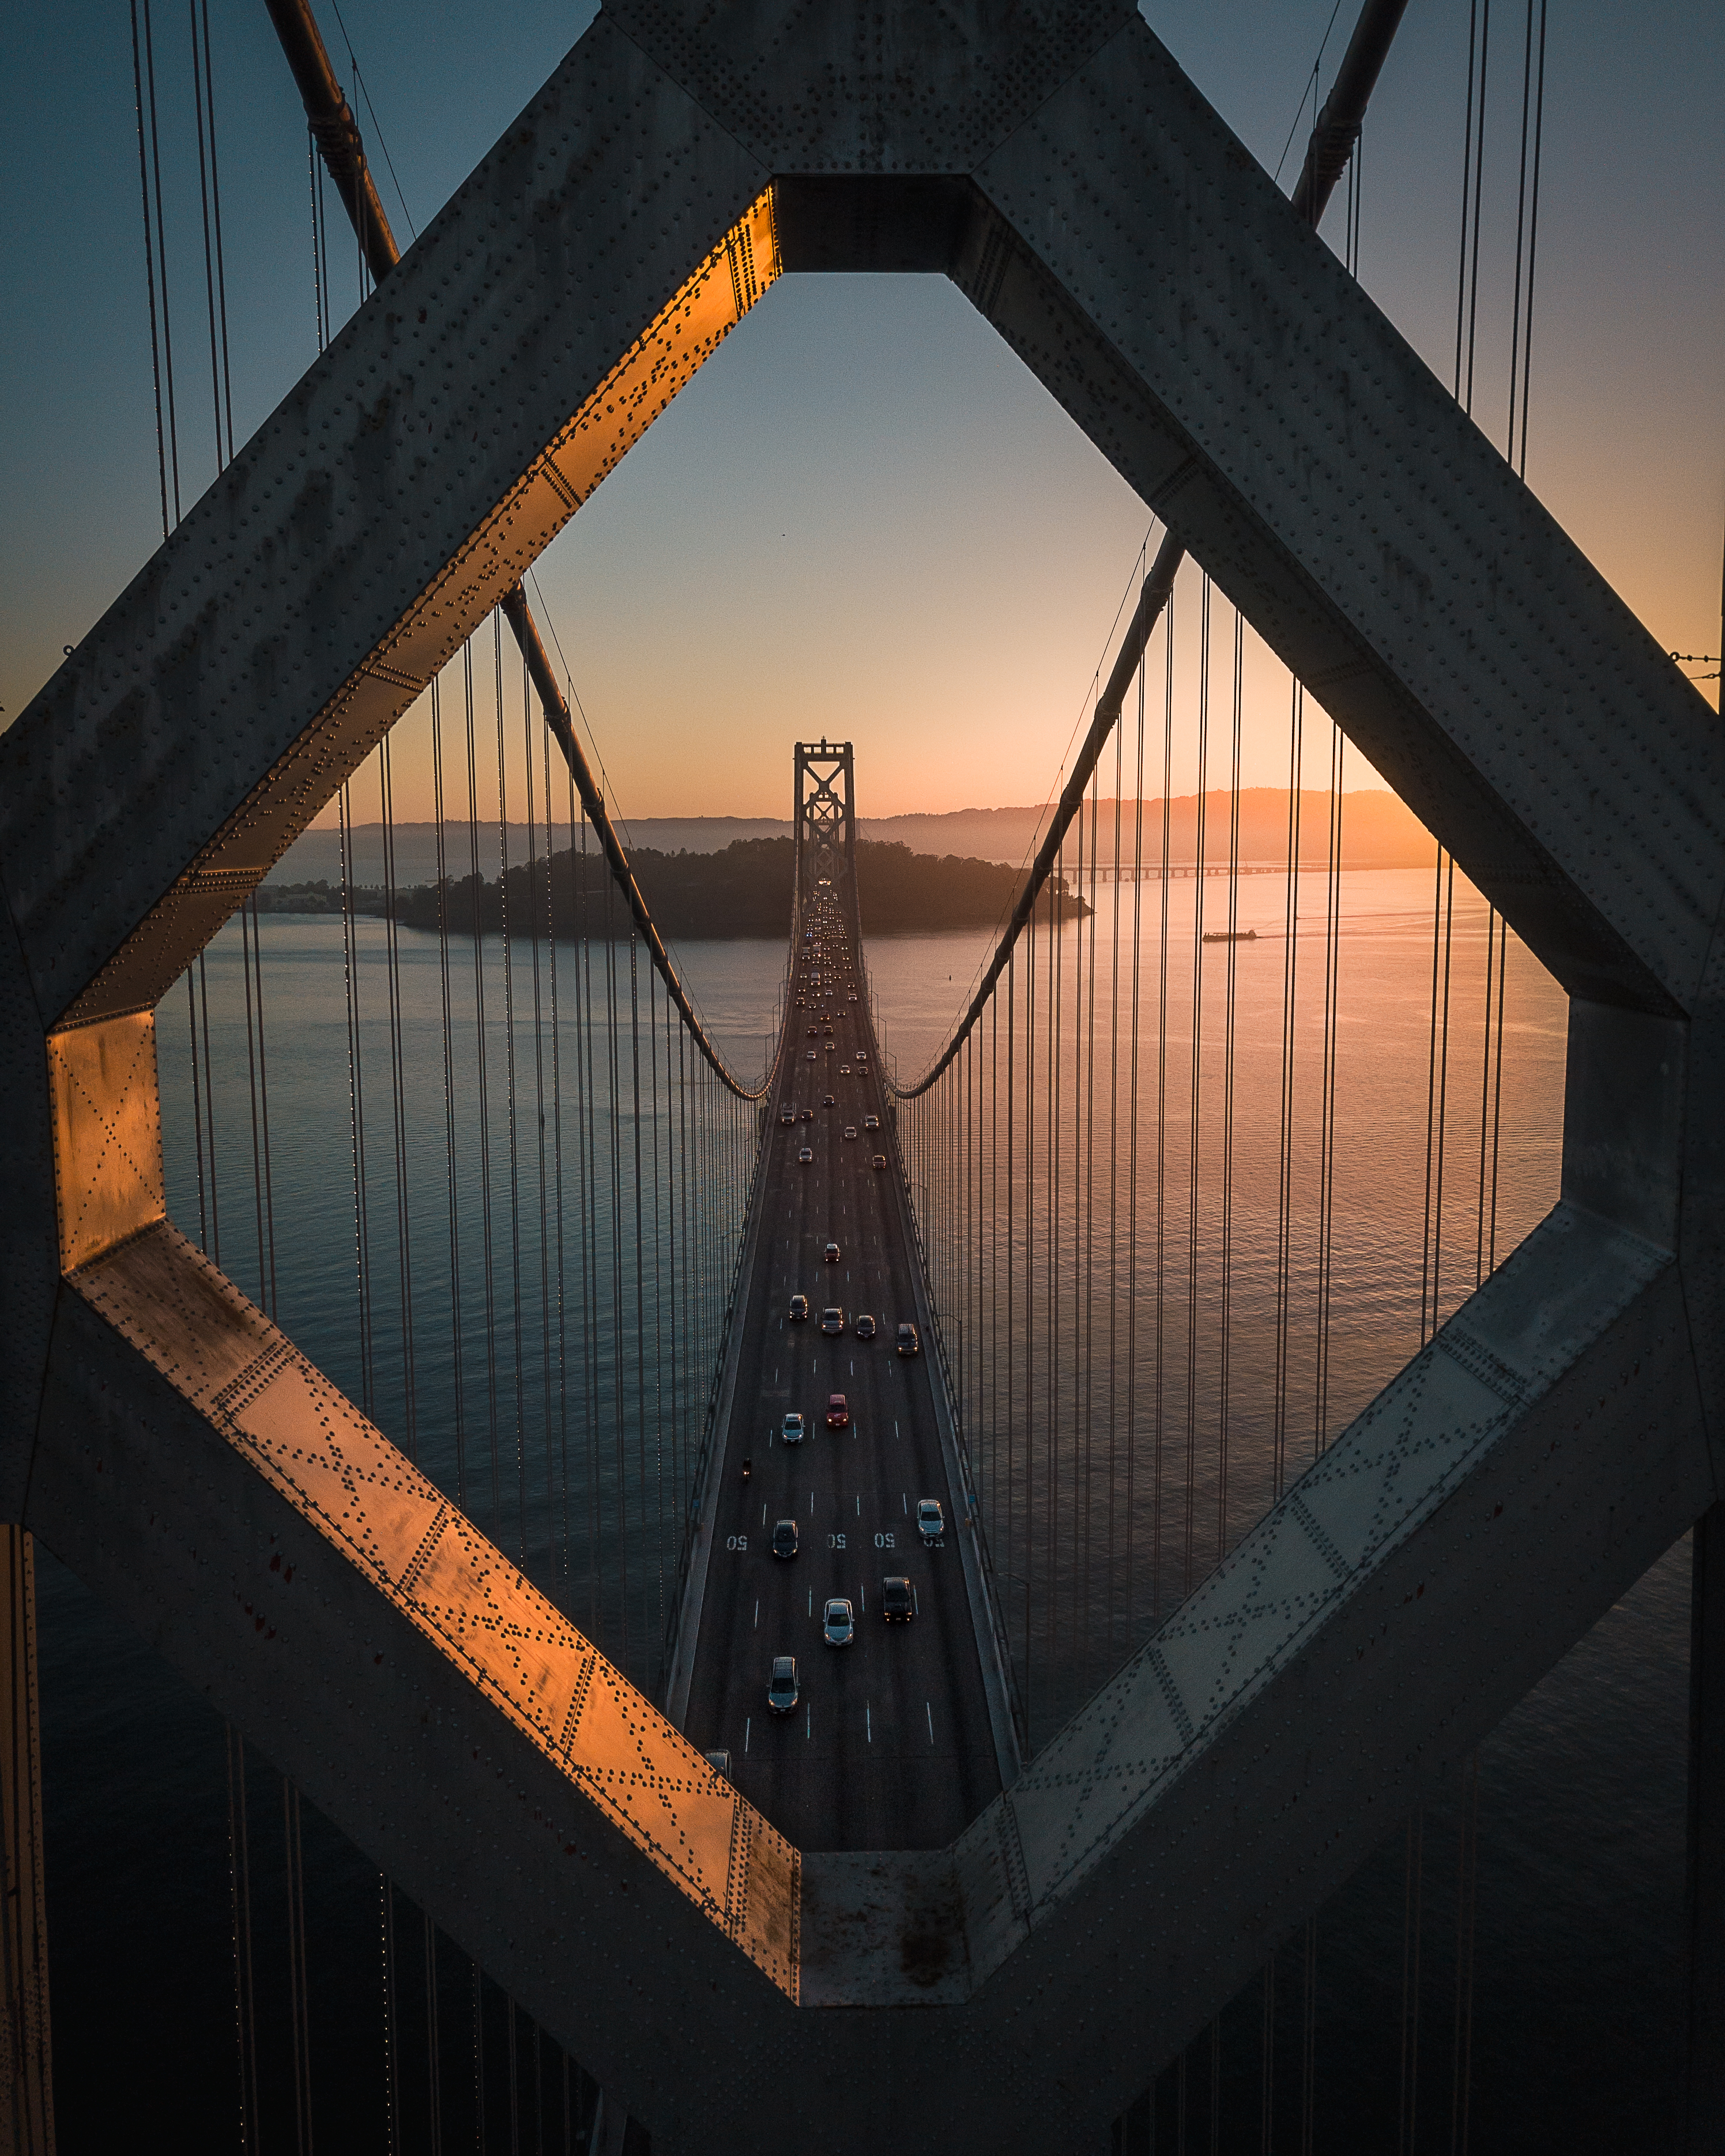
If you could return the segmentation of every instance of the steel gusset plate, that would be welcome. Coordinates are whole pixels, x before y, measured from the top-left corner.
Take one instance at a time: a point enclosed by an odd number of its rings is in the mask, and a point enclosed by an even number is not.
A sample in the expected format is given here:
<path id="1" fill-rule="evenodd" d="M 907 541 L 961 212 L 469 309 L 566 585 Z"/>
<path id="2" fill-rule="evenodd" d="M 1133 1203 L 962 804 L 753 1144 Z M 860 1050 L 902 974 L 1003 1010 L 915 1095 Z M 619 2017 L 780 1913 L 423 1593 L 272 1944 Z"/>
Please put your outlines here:
<path id="1" fill-rule="evenodd" d="M 0 1017 L 12 1117 L 0 1259 L 11 1325 L 0 1478 L 7 1509 L 103 1592 L 672 2149 L 1086 2149 L 1164 2061 L 1716 1495 L 1720 1342 L 1722 761 L 1717 722 L 1625 608 L 1193 89 L 1133 10 L 1111 4 L 632 0 L 607 8 L 466 183 L 0 742 Z M 912 268 L 948 274 L 1304 680 L 1573 997 L 1562 1200 L 1556 1211 L 951 1851 L 857 1858 L 793 1851 L 164 1219 L 151 1008 L 179 971 L 775 276 L 798 268 Z"/>

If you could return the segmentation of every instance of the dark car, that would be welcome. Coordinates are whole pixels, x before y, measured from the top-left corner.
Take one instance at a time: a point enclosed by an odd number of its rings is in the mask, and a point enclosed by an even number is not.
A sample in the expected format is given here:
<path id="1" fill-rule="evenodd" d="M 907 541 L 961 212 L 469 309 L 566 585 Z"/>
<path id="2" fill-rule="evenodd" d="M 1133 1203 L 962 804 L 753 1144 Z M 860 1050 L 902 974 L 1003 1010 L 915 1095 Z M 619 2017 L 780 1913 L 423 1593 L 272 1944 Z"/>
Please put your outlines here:
<path id="1" fill-rule="evenodd" d="M 788 1310 L 788 1317 L 791 1322 L 805 1322 L 809 1315 L 810 1306 L 807 1295 L 798 1293 L 791 1296 Z"/>
<path id="2" fill-rule="evenodd" d="M 849 1426 L 850 1416 L 846 1395 L 841 1393 L 834 1393 L 829 1396 L 826 1415 L 826 1424 L 830 1429 L 841 1429 Z"/>
<path id="3" fill-rule="evenodd" d="M 728 1780 L 732 1776 L 732 1755 L 728 1748 L 721 1748 L 708 1751 L 705 1754 L 706 1762 L 715 1772 Z"/>
<path id="4" fill-rule="evenodd" d="M 888 1576 L 883 1579 L 882 1608 L 884 1619 L 887 1623 L 910 1622 L 916 1614 L 916 1608 L 915 1589 L 906 1576 Z"/>
<path id="5" fill-rule="evenodd" d="M 871 1340 L 876 1337 L 877 1328 L 876 1320 L 872 1314 L 862 1313 L 856 1319 L 855 1328 L 855 1337 L 864 1340 Z"/>
<path id="6" fill-rule="evenodd" d="M 886 1155 L 875 1153 L 872 1160 L 872 1168 L 875 1170 L 885 1170 L 888 1165 Z"/>
<path id="7" fill-rule="evenodd" d="M 840 1260 L 841 1254 L 840 1248 L 837 1241 L 829 1241 L 824 1245 L 823 1255 L 824 1262 L 829 1264 L 836 1264 Z"/>
<path id="8" fill-rule="evenodd" d="M 772 1553 L 775 1557 L 790 1558 L 798 1555 L 798 1533 L 796 1520 L 791 1518 L 782 1518 L 774 1523 L 771 1543 Z"/>
<path id="9" fill-rule="evenodd" d="M 842 1334 L 845 1329 L 845 1315 L 841 1306 L 830 1306 L 824 1307 L 820 1329 L 824 1335 L 834 1336 Z"/>
<path id="10" fill-rule="evenodd" d="M 910 1322 L 901 1322 L 896 1328 L 896 1342 L 897 1353 L 902 1357 L 912 1357 L 920 1353 L 920 1337 L 916 1326 Z"/>
<path id="11" fill-rule="evenodd" d="M 829 1108 L 836 1105 L 835 1096 L 829 1093 L 823 1096 L 821 1105 L 824 1107 Z"/>
<path id="12" fill-rule="evenodd" d="M 814 1117 L 814 1111 L 812 1108 L 806 1107 L 801 1111 L 800 1121 L 812 1121 Z"/>
<path id="13" fill-rule="evenodd" d="M 811 1164 L 814 1158 L 812 1148 L 805 1145 L 798 1149 L 798 1158 L 799 1164 Z"/>
<path id="14" fill-rule="evenodd" d="M 787 1714 L 793 1712 L 800 1697 L 796 1661 L 794 1656 L 783 1656 L 773 1658 L 768 1695 L 768 1709 L 776 1713 Z"/>

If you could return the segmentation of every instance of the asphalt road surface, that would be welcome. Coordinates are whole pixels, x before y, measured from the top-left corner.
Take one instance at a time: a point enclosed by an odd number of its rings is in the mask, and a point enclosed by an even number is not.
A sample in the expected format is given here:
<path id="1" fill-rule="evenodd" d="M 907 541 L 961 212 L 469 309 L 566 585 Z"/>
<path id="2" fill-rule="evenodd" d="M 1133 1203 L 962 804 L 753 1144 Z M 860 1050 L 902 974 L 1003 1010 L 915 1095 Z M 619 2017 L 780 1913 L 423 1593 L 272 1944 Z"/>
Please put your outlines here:
<path id="1" fill-rule="evenodd" d="M 892 1188 L 896 1158 L 888 1134 L 865 1130 L 866 1115 L 886 1115 L 860 982 L 853 976 L 847 925 L 834 921 L 799 952 L 788 1017 L 793 1038 L 772 1125 L 762 1224 L 729 1427 L 719 1464 L 712 1543 L 685 1728 L 696 1745 L 731 1751 L 732 1779 L 750 1801 L 802 1849 L 933 1848 L 948 1844 L 1001 1786 L 957 1539 L 957 1515 L 938 1443 L 928 1355 L 901 1358 L 894 1348 L 896 1324 L 916 1317 L 911 1265 Z M 766 1697 L 773 1657 L 796 1656 L 802 1697 L 789 1717 L 770 1712 Z M 856 1615 L 854 1643 L 840 1650 L 823 1644 L 822 1604 L 832 1594 L 850 1597 Z M 881 1581 L 896 1573 L 914 1583 L 918 1612 L 908 1625 L 883 1621 Z M 917 1499 L 938 1498 L 948 1527 L 942 1546 L 923 1547 L 916 1522 Z M 799 1552 L 789 1560 L 772 1554 L 773 1527 L 782 1517 L 797 1521 Z M 801 1445 L 784 1445 L 778 1433 L 786 1410 L 800 1409 L 809 1430 Z M 830 1393 L 848 1396 L 850 1427 L 830 1432 L 824 1416 Z M 834 1303 L 845 1312 L 843 1336 L 822 1335 L 820 1312 Z M 809 1296 L 809 1320 L 793 1323 L 787 1311 L 794 1292 Z M 866 1311 L 880 1327 L 872 1342 L 855 1337 L 855 1317 Z M 830 1014 L 834 1049 L 806 1029 Z M 799 1117 L 788 1128 L 777 1117 L 788 1101 Z M 840 1245 L 836 1264 L 822 1260 L 829 1239 Z"/>

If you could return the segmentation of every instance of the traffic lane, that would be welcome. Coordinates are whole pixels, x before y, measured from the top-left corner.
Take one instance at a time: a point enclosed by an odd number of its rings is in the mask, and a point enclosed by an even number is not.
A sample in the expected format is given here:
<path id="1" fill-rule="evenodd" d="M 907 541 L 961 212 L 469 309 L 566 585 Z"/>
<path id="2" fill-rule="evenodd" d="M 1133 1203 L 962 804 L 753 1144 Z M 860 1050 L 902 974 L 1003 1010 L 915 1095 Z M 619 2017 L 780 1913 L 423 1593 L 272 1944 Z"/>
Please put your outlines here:
<path id="1" fill-rule="evenodd" d="M 866 1344 L 860 1368 L 854 1336 L 824 1339 L 817 1333 L 797 1360 L 792 1392 L 809 1394 L 817 1416 L 832 1389 L 849 1391 L 855 1418 L 845 1439 L 824 1437 L 819 1420 L 809 1445 L 787 1459 L 781 1446 L 773 1483 L 779 1502 L 762 1498 L 754 1530 L 769 1532 L 771 1518 L 797 1517 L 804 1537 L 794 1568 L 800 1573 L 819 1563 L 822 1577 L 795 1591 L 775 1584 L 758 1598 L 761 1625 L 778 1630 L 762 1652 L 796 1651 L 798 1636 L 819 1642 L 820 1608 L 828 1594 L 846 1594 L 857 1607 L 860 1636 L 851 1650 L 819 1649 L 819 1663 L 838 1666 L 838 1681 L 826 1697 L 819 1668 L 807 1671 L 798 1744 L 772 1738 L 771 1802 L 809 1820 L 804 1833 L 886 1832 L 892 1840 L 945 1841 L 992 1793 L 993 1750 L 985 1712 L 963 1711 L 980 1691 L 980 1671 L 964 1601 L 945 1590 L 924 1605 L 911 1626 L 887 1628 L 880 1619 L 880 1578 L 894 1569 L 907 1573 L 922 1590 L 936 1587 L 942 1551 L 922 1553 L 913 1522 L 917 1496 L 940 1496 L 951 1517 L 926 1364 Z M 906 1270 L 897 1250 L 892 1264 L 861 1267 L 860 1299 L 888 1301 L 907 1290 Z M 879 1214 L 868 1184 L 843 1173 L 843 1155 L 830 1154 L 828 1184 L 835 1194 L 848 1188 L 862 1214 Z M 949 1770 L 938 1779 L 896 1767 L 881 1788 L 882 1759 L 903 1754 L 903 1763 L 942 1757 Z M 822 1779 L 831 1744 L 824 1724 L 849 1717 L 849 1727 L 835 1729 L 842 1789 Z M 896 1641 L 883 1661 L 875 1643 L 881 1634 Z M 963 1681 L 965 1663 L 975 1663 L 975 1686 Z M 874 1295 L 884 1276 L 893 1282 L 883 1299 Z M 830 1455 L 819 1462 L 807 1455 L 817 1445 Z M 845 1200 L 837 1194 L 826 1204 L 829 1214 Z"/>
<path id="2" fill-rule="evenodd" d="M 719 1529 L 733 1548 L 708 1590 L 711 1616 L 699 1641 L 690 1732 L 705 1745 L 727 1743 L 744 1791 L 804 1846 L 940 1845 L 993 1794 L 994 1756 L 960 1567 L 909 1626 L 887 1628 L 880 1616 L 880 1579 L 891 1568 L 906 1571 L 923 1590 L 937 1584 L 927 1568 L 957 1549 L 921 1555 L 904 1544 L 915 1495 L 939 1494 L 955 1518 L 940 1455 L 926 1363 L 897 1358 L 888 1337 L 858 1390 L 851 1439 L 826 1439 L 819 1421 L 808 1445 L 789 1454 L 773 1440 L 754 1450 L 760 1486 L 741 1485 L 739 1437 L 762 1426 L 769 1358 L 775 1392 L 816 1395 L 770 1402 L 817 1414 L 855 1358 L 850 1337 L 798 1352 L 783 1306 L 799 1287 L 819 1309 L 829 1293 L 812 1279 L 825 1233 L 842 1221 L 849 1245 L 847 1309 L 878 1299 L 885 1325 L 912 1311 L 908 1261 L 878 1180 L 841 1132 L 860 1091 L 866 1105 L 877 1096 L 871 1081 L 830 1084 L 816 1070 L 814 1091 L 836 1092 L 839 1105 L 793 1128 L 777 1126 L 762 1228 L 773 1247 L 750 1286 L 750 1327 L 721 1471 Z M 778 1720 L 766 1712 L 765 1686 L 773 1653 L 796 1652 L 805 1689 L 798 1716 Z M 828 1650 L 820 1642 L 820 1605 L 829 1593 L 848 1593 L 858 1609 L 859 1636 L 851 1649 Z M 761 1539 L 783 1513 L 813 1530 L 796 1561 L 772 1560 Z M 815 1164 L 796 1164 L 795 1147 L 814 1134 Z M 874 1546 L 875 1533 L 893 1535 L 891 1548 Z"/>

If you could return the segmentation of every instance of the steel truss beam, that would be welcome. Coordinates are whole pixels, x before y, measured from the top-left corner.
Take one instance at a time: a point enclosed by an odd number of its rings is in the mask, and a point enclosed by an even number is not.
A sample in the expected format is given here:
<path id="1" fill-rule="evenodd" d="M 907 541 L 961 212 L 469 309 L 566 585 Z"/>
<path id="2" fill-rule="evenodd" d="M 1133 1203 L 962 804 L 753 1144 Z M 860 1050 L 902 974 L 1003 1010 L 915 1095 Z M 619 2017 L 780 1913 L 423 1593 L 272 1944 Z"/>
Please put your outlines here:
<path id="1" fill-rule="evenodd" d="M 1253 1967 L 1713 1496 L 1721 1354 L 1721 955 L 1725 772 L 1712 714 L 1183 77 L 1133 10 L 1111 4 L 634 0 L 607 9 L 439 218 L 0 742 L 0 1014 L 13 1138 L 0 1158 L 0 1259 L 9 1322 L 0 1503 L 103 1591 L 618 2094 L 665 2149 L 1082 2148 Z M 1573 996 L 1563 1204 L 952 1851 L 843 1858 L 792 1851 L 164 1219 L 151 1008 L 177 973 L 778 273 L 811 267 L 926 269 L 949 274 L 1305 680 Z"/>

